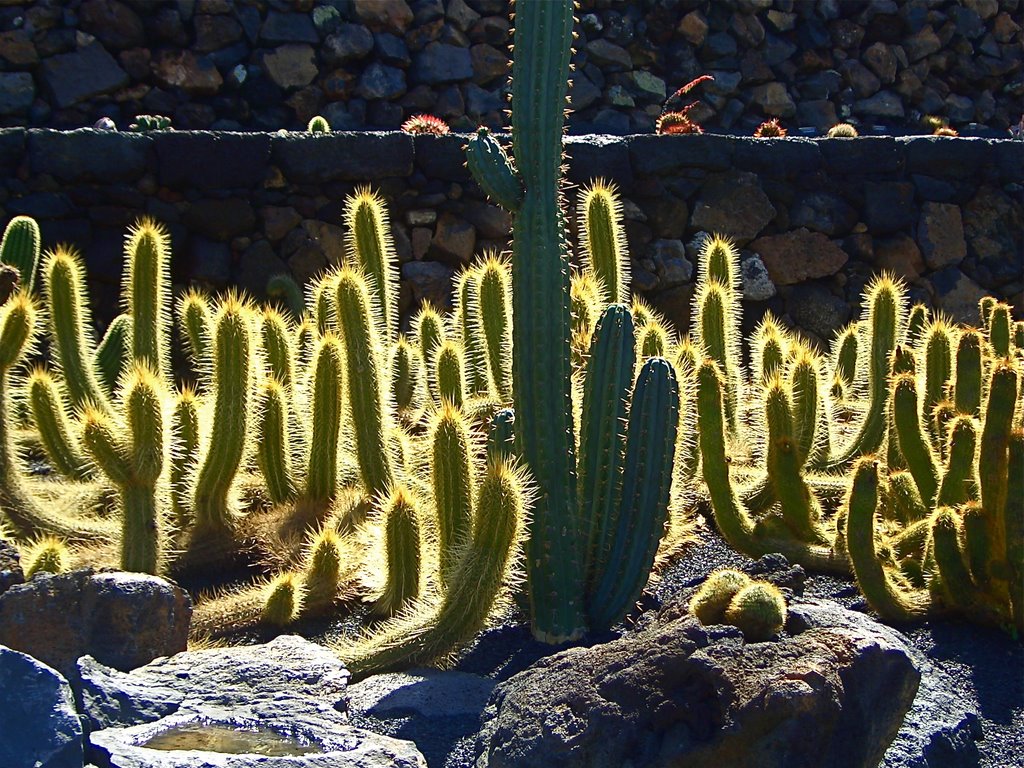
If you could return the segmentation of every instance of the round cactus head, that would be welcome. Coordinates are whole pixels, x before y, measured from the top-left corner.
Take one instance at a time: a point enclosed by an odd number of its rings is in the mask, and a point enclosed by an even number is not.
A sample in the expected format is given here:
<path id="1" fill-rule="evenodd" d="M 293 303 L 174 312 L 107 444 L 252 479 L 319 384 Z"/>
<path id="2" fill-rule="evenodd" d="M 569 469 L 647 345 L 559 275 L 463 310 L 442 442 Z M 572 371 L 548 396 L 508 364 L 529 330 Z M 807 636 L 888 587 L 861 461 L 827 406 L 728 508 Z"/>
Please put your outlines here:
<path id="1" fill-rule="evenodd" d="M 721 569 L 711 574 L 693 597 L 689 607 L 692 614 L 705 625 L 717 624 L 722 623 L 727 609 L 735 595 L 751 583 L 750 577 L 743 573 L 732 569 Z"/>
<path id="2" fill-rule="evenodd" d="M 784 625 L 786 617 L 786 605 L 784 597 L 775 586 L 765 582 L 753 582 L 735 594 L 724 613 L 726 622 L 739 628 L 747 640 L 753 642 L 765 641 L 777 635 Z"/>

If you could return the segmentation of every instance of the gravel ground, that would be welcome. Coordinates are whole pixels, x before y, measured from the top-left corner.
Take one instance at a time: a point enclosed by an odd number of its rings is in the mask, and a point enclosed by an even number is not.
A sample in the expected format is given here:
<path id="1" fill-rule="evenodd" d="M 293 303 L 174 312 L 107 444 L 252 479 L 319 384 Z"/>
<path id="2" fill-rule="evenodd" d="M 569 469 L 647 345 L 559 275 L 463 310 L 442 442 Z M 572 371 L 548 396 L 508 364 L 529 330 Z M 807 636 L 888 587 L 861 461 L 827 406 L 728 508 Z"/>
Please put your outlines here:
<path id="1" fill-rule="evenodd" d="M 921 768 L 948 768 L 977 765 L 986 768 L 1007 768 L 1024 765 L 1024 646 L 1000 631 L 942 619 L 910 628 L 904 632 L 910 643 L 951 679 L 953 691 L 966 708 L 977 713 L 982 738 L 975 747 L 969 745 L 943 762 L 914 760 Z M 533 641 L 521 614 L 513 613 L 499 626 L 487 631 L 461 656 L 455 668 L 503 681 L 556 649 Z M 477 724 L 469 719 L 432 719 L 428 729 L 420 728 L 412 718 L 381 720 L 363 717 L 355 724 L 416 742 L 432 768 L 469 768 L 472 764 L 472 746 Z M 731 550 L 717 534 L 703 530 L 700 542 L 691 548 L 663 574 L 657 584 L 644 595 L 640 609 L 654 609 L 697 586 L 712 570 L 726 566 L 757 568 L 751 560 Z M 804 596 L 831 599 L 853 610 L 868 611 L 865 602 L 851 581 L 835 577 L 807 574 L 804 586 Z M 588 639 L 592 643 L 605 641 L 629 629 L 626 625 L 608 636 Z"/>

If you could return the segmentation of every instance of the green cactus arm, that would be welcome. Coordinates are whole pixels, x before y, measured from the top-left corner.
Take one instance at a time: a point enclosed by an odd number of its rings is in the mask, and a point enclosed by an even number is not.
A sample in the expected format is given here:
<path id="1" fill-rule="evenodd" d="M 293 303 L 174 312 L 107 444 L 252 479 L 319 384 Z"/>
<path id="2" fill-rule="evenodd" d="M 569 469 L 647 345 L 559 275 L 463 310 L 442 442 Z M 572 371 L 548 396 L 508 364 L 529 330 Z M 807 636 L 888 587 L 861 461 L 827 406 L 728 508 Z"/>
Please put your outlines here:
<path id="1" fill-rule="evenodd" d="M 486 343 L 479 320 L 480 313 L 479 288 L 480 272 L 478 268 L 469 268 L 457 275 L 455 287 L 455 320 L 462 344 L 467 395 L 487 394 L 489 390 L 489 379 Z"/>
<path id="2" fill-rule="evenodd" d="M 501 401 L 508 402 L 512 396 L 512 374 L 511 370 L 512 340 L 511 314 L 512 310 L 511 278 L 508 265 L 493 254 L 480 266 L 479 289 L 479 308 L 477 323 L 485 343 L 487 367 L 493 389 Z"/>
<path id="3" fill-rule="evenodd" d="M 979 415 L 982 392 L 982 337 L 976 330 L 964 330 L 958 341 L 955 366 L 954 399 L 956 410 L 961 414 Z"/>
<path id="4" fill-rule="evenodd" d="M 846 548 L 859 586 L 872 608 L 888 621 L 902 623 L 914 621 L 924 617 L 931 606 L 926 592 L 907 591 L 896 584 L 887 572 L 876 550 L 875 539 L 875 518 L 879 492 L 878 461 L 872 456 L 862 458 L 856 463 L 846 505 Z"/>
<path id="5" fill-rule="evenodd" d="M 954 507 L 978 498 L 978 480 L 975 462 L 975 455 L 977 440 L 977 425 L 974 419 L 966 415 L 960 415 L 955 418 L 949 431 L 946 468 L 943 474 L 937 497 L 937 505 Z"/>
<path id="6" fill-rule="evenodd" d="M 926 304 L 916 303 L 911 308 L 909 312 L 907 321 L 906 338 L 907 344 L 916 345 L 922 336 L 925 329 L 931 320 L 931 311 Z"/>
<path id="7" fill-rule="evenodd" d="M 364 274 L 371 303 L 374 322 L 379 322 L 381 336 L 388 344 L 394 340 L 398 328 L 397 305 L 398 260 L 393 243 L 384 198 L 363 186 L 345 200 L 344 219 L 348 232 L 346 247 L 349 265 L 358 268 Z"/>
<path id="8" fill-rule="evenodd" d="M 321 335 L 330 330 L 338 331 L 337 318 L 335 273 L 331 272 L 312 283 L 309 289 L 309 297 L 308 304 L 312 309 L 316 330 Z"/>
<path id="9" fill-rule="evenodd" d="M 474 178 L 488 197 L 507 211 L 516 212 L 523 200 L 523 182 L 504 149 L 485 127 L 481 127 L 469 139 L 465 148 L 467 166 Z"/>
<path id="10" fill-rule="evenodd" d="M 351 670 L 356 680 L 372 674 L 428 663 L 447 656 L 457 647 L 470 639 L 484 627 L 500 601 L 503 587 L 511 580 L 524 527 L 525 516 L 531 500 L 530 486 L 523 472 L 504 462 L 490 463 L 478 489 L 473 533 L 452 576 L 448 590 L 439 605 L 420 604 L 411 610 L 408 617 L 396 619 L 358 640 L 334 644 L 333 649 Z"/>
<path id="11" fill-rule="evenodd" d="M 14 216 L 6 226 L 0 246 L 0 262 L 18 269 L 20 283 L 23 289 L 30 293 L 32 292 L 40 258 L 41 236 L 37 222 L 29 216 Z"/>
<path id="12" fill-rule="evenodd" d="M 296 495 L 296 486 L 292 465 L 289 438 L 288 400 L 283 385 L 275 379 L 268 379 L 262 384 L 257 396 L 256 410 L 258 438 L 256 456 L 257 464 L 264 479 L 268 496 L 275 503 L 280 504 L 294 499 Z"/>
<path id="13" fill-rule="evenodd" d="M 129 230 L 125 245 L 125 258 L 127 267 L 124 278 L 123 294 L 125 298 L 125 311 L 132 319 L 131 343 L 132 359 L 147 364 L 160 378 L 167 380 L 170 373 L 170 237 L 165 227 L 145 216 Z"/>
<path id="14" fill-rule="evenodd" d="M 277 311 L 269 307 L 263 309 L 260 315 L 260 337 L 262 357 L 269 375 L 281 383 L 286 389 L 292 386 L 294 379 L 295 360 L 296 356 L 292 341 L 293 335 L 284 317 Z"/>
<path id="15" fill-rule="evenodd" d="M 314 356 L 315 368 L 312 387 L 313 399 L 306 486 L 305 495 L 306 499 L 325 508 L 336 496 L 339 485 L 338 466 L 339 444 L 342 429 L 344 400 L 342 387 L 344 362 L 344 352 L 341 342 L 332 333 L 322 336 Z"/>
<path id="16" fill-rule="evenodd" d="M 946 606 L 963 611 L 968 610 L 977 602 L 980 596 L 968 569 L 960 543 L 962 536 L 960 531 L 961 525 L 955 512 L 949 508 L 940 508 L 931 520 L 931 541 L 936 570 L 930 586 L 934 595 L 938 592 Z"/>
<path id="17" fill-rule="evenodd" d="M 172 516 L 178 530 L 188 530 L 192 521 L 191 497 L 188 486 L 188 477 L 196 463 L 200 443 L 199 438 L 199 420 L 196 396 L 192 389 L 186 388 L 177 394 L 171 414 L 171 438 L 170 475 Z"/>
<path id="18" fill-rule="evenodd" d="M 985 408 L 985 416 L 979 443 L 978 462 L 980 497 L 986 523 L 988 545 L 992 553 L 986 573 L 974 575 L 982 584 L 994 578 L 1005 578 L 1005 574 L 998 573 L 1004 564 L 1007 544 L 1007 520 L 1009 477 L 1009 441 L 1019 389 L 1019 369 L 1009 358 L 995 363 L 990 375 L 989 393 Z"/>
<path id="19" fill-rule="evenodd" d="M 1009 306 L 1000 302 L 993 305 L 989 315 L 988 330 L 989 342 L 996 357 L 1000 358 L 1011 357 L 1013 348 L 1013 323 Z"/>
<path id="20" fill-rule="evenodd" d="M 927 326 L 924 331 L 924 386 L 921 409 L 931 432 L 932 418 L 936 406 L 945 399 L 947 386 L 953 377 L 953 350 L 955 330 L 941 316 Z"/>
<path id="21" fill-rule="evenodd" d="M 30 581 L 35 574 L 43 572 L 57 574 L 62 573 L 68 570 L 71 557 L 70 551 L 66 544 L 58 538 L 51 536 L 43 536 L 38 539 L 30 546 L 22 549 L 21 561 L 26 581 Z"/>
<path id="22" fill-rule="evenodd" d="M 599 544 L 597 550 L 609 556 L 596 564 L 594 586 L 588 593 L 587 612 L 591 629 L 606 630 L 621 619 L 634 605 L 647 581 L 667 521 L 679 416 L 679 389 L 672 366 L 664 358 L 650 358 L 642 367 L 632 394 L 621 494 L 621 505 L 611 546 Z"/>
<path id="23" fill-rule="evenodd" d="M 110 397 L 114 395 L 120 378 L 126 367 L 131 354 L 131 339 L 132 319 L 127 313 L 121 313 L 110 324 L 95 352 L 93 364 L 105 393 Z"/>
<path id="24" fill-rule="evenodd" d="M 312 536 L 303 568 L 303 579 L 306 595 L 303 613 L 303 617 L 330 610 L 343 595 L 345 582 L 351 575 L 352 567 L 351 563 L 357 559 L 357 555 L 341 536 L 330 527 L 324 527 Z"/>
<path id="25" fill-rule="evenodd" d="M 97 378 L 92 364 L 94 344 L 91 335 L 91 314 L 85 287 L 84 270 L 78 252 L 58 246 L 56 250 L 47 254 L 44 275 L 49 309 L 48 316 L 51 334 L 56 350 L 56 360 L 73 407 L 82 408 L 89 404 L 106 411 L 110 410 L 109 402 Z"/>
<path id="26" fill-rule="evenodd" d="M 400 335 L 396 344 L 392 347 L 390 363 L 390 388 L 393 404 L 399 413 L 411 420 L 416 418 L 424 404 L 426 391 L 426 376 L 423 360 L 417 347 L 408 343 L 404 336 Z"/>
<path id="27" fill-rule="evenodd" d="M 431 483 L 437 520 L 438 546 L 440 565 L 440 580 L 442 585 L 447 585 L 457 564 L 461 549 L 469 536 L 473 518 L 473 489 L 475 484 L 470 426 L 459 409 L 445 404 L 437 413 L 431 423 L 429 433 L 431 452 Z"/>
<path id="28" fill-rule="evenodd" d="M 392 492 L 383 505 L 384 546 L 386 569 L 385 588 L 374 604 L 374 614 L 393 617 L 420 595 L 423 567 L 419 512 L 415 498 L 406 489 L 399 487 Z"/>
<path id="29" fill-rule="evenodd" d="M 578 471 L 578 496 L 581 520 L 588 528 L 588 583 L 592 585 L 596 577 L 606 569 L 618 529 L 626 441 L 627 411 L 636 363 L 634 330 L 631 313 L 625 304 L 611 304 L 603 312 L 593 336 L 584 382 L 580 424 Z"/>
<path id="30" fill-rule="evenodd" d="M 178 315 L 183 335 L 186 340 L 190 359 L 196 371 L 201 374 L 209 375 L 211 362 L 212 336 L 212 314 L 209 301 L 205 295 L 195 290 L 189 290 L 179 300 Z"/>
<path id="31" fill-rule="evenodd" d="M 875 453 L 885 440 L 889 397 L 888 381 L 892 354 L 903 337 L 905 322 L 905 289 L 901 283 L 885 274 L 870 283 L 865 294 L 865 316 L 860 326 L 867 331 L 869 337 L 858 359 L 857 370 L 867 372 L 868 407 L 856 434 L 829 464 L 830 470 L 845 470 L 860 456 Z"/>
<path id="32" fill-rule="evenodd" d="M 209 435 L 199 462 L 192 493 L 196 529 L 207 530 L 217 535 L 231 534 L 237 512 L 232 494 L 237 474 L 251 446 L 253 358 L 255 344 L 247 307 L 237 297 L 229 296 L 220 306 L 213 320 L 212 377 L 210 396 L 213 408 Z"/>
<path id="33" fill-rule="evenodd" d="M 1006 535 L 1006 557 L 1011 608 L 1015 628 L 1019 636 L 1024 635 L 1024 431 L 1017 429 L 1010 434 L 1008 444 L 1008 483 L 1005 525 Z"/>
<path id="34" fill-rule="evenodd" d="M 858 333 L 859 325 L 855 323 L 851 323 L 839 333 L 834 346 L 835 351 L 834 366 L 835 375 L 839 377 L 845 387 L 849 387 L 856 379 L 859 337 Z"/>
<path id="35" fill-rule="evenodd" d="M 368 286 L 360 274 L 345 268 L 336 277 L 336 303 L 345 356 L 345 380 L 347 384 L 348 408 L 354 429 L 356 453 L 365 490 L 370 496 L 386 492 L 394 482 L 393 468 L 388 443 L 391 424 L 390 409 L 385 402 L 377 329 L 371 315 L 371 304 Z"/>
<path id="36" fill-rule="evenodd" d="M 625 231 L 622 224 L 622 204 L 615 185 L 599 179 L 580 193 L 578 217 L 582 223 L 580 243 L 585 263 L 593 273 L 598 283 L 604 304 L 629 302 L 629 259 L 626 247 Z"/>
<path id="37" fill-rule="evenodd" d="M 81 448 L 66 414 L 68 409 L 57 383 L 44 369 L 37 369 L 30 374 L 28 382 L 29 405 L 33 420 L 51 464 L 61 475 L 79 481 L 87 478 L 92 474 L 92 469 Z"/>
<path id="38" fill-rule="evenodd" d="M 793 361 L 789 373 L 789 386 L 791 390 L 793 435 L 796 452 L 796 458 L 803 466 L 823 459 L 821 445 L 827 435 L 827 425 L 822 423 L 821 413 L 824 397 L 819 384 L 820 378 L 817 358 L 808 350 L 802 348 Z"/>
<path id="39" fill-rule="evenodd" d="M 737 366 L 740 356 L 738 330 L 738 317 L 735 311 L 735 294 L 731 289 L 716 281 L 712 280 L 698 286 L 694 304 L 695 314 L 692 327 L 697 329 L 698 340 L 707 358 L 714 360 L 725 377 L 725 403 L 728 431 L 731 436 L 737 433 L 741 399 L 741 384 Z"/>
<path id="40" fill-rule="evenodd" d="M 317 115 L 310 119 L 307 125 L 307 131 L 310 133 L 329 133 L 331 130 L 328 121 L 324 117 Z"/>
<path id="41" fill-rule="evenodd" d="M 773 314 L 769 311 L 765 315 L 754 331 L 751 368 L 754 372 L 756 381 L 769 381 L 775 374 L 783 372 L 789 345 L 789 339 Z"/>
<path id="42" fill-rule="evenodd" d="M 916 378 L 910 374 L 900 374 L 893 383 L 893 417 L 900 450 L 913 477 L 921 497 L 926 506 L 931 506 L 936 499 L 940 477 L 939 465 L 932 451 L 921 422 L 919 410 L 920 405 Z"/>

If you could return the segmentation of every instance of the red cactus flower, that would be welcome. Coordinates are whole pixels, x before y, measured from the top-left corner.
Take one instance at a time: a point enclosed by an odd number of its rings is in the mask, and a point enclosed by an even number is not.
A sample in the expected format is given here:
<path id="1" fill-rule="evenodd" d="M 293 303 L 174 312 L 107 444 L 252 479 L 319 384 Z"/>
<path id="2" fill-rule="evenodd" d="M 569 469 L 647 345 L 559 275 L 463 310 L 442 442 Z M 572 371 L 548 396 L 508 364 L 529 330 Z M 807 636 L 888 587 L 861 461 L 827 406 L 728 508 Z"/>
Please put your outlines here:
<path id="1" fill-rule="evenodd" d="M 407 133 L 414 134 L 421 134 L 444 135 L 450 133 L 450 128 L 443 120 L 432 115 L 424 114 L 412 116 L 402 124 L 401 130 Z"/>
<path id="2" fill-rule="evenodd" d="M 778 117 L 764 122 L 755 130 L 754 137 L 761 138 L 783 137 L 787 135 L 787 130 L 780 125 Z"/>

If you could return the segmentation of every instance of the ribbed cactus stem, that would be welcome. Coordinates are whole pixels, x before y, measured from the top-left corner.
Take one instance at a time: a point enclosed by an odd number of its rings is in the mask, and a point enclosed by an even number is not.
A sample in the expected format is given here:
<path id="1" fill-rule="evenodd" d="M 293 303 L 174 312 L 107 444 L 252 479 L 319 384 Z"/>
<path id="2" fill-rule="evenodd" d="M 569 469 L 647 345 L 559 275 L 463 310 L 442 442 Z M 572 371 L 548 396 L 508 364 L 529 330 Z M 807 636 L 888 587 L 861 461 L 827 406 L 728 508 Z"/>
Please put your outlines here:
<path id="1" fill-rule="evenodd" d="M 265 308 L 258 319 L 263 360 L 269 375 L 277 380 L 287 390 L 293 385 L 296 353 L 292 341 L 292 334 L 287 322 L 281 314 L 272 308 Z"/>
<path id="2" fill-rule="evenodd" d="M 25 578 L 28 582 L 38 573 L 63 573 L 68 569 L 71 558 L 71 554 L 65 543 L 58 538 L 51 536 L 43 536 L 34 542 L 22 556 L 22 564 Z"/>
<path id="3" fill-rule="evenodd" d="M 335 273 L 330 273 L 311 285 L 309 304 L 312 309 L 313 317 L 316 329 L 319 334 L 323 334 L 330 330 L 337 331 L 336 285 L 334 281 Z"/>
<path id="4" fill-rule="evenodd" d="M 193 389 L 187 388 L 178 393 L 171 414 L 171 461 L 170 476 L 172 513 L 175 524 L 179 530 L 187 530 L 192 523 L 192 506 L 188 483 L 188 477 L 196 463 L 200 443 L 199 436 L 200 432 L 197 400 Z"/>
<path id="5" fill-rule="evenodd" d="M 600 290 L 603 303 L 625 303 L 629 301 L 629 265 L 625 234 L 622 222 L 622 204 L 615 185 L 600 179 L 581 192 L 579 200 L 579 221 L 582 222 L 580 243 L 585 263 L 594 274 Z"/>
<path id="6" fill-rule="evenodd" d="M 511 212 L 518 209 L 523 200 L 523 183 L 512 162 L 502 146 L 485 127 L 480 127 L 469 139 L 466 146 L 466 159 L 468 168 L 487 196 L 503 208 Z"/>
<path id="7" fill-rule="evenodd" d="M 937 496 L 939 481 L 939 466 L 921 422 L 919 409 L 920 405 L 916 378 L 910 374 L 899 374 L 893 385 L 893 417 L 900 450 L 913 477 L 921 497 L 926 505 L 931 506 Z"/>
<path id="8" fill-rule="evenodd" d="M 860 456 L 872 453 L 880 447 L 885 437 L 889 395 L 890 358 L 903 336 L 905 313 L 905 291 L 902 285 L 885 275 L 869 284 L 866 294 L 865 318 L 861 322 L 861 327 L 867 331 L 869 337 L 858 361 L 857 370 L 867 372 L 867 387 L 868 407 L 856 435 L 831 463 L 832 470 L 844 469 Z"/>
<path id="9" fill-rule="evenodd" d="M 45 272 L 45 280 L 49 311 L 48 316 L 51 334 L 56 350 L 56 357 L 72 406 L 80 409 L 90 404 L 102 410 L 109 410 L 109 403 L 93 367 L 93 354 L 94 346 L 91 333 L 92 324 L 88 298 L 86 294 L 84 272 L 79 255 L 75 251 L 60 247 L 48 255 Z"/>
<path id="10" fill-rule="evenodd" d="M 447 584 L 469 535 L 473 516 L 473 499 L 474 477 L 470 428 L 465 418 L 456 407 L 445 406 L 438 413 L 431 426 L 430 441 L 432 455 L 431 476 L 435 509 L 438 517 L 437 524 L 441 584 Z"/>
<path id="11" fill-rule="evenodd" d="M 735 247 L 729 238 L 718 235 L 713 235 L 705 238 L 698 255 L 698 284 L 705 284 L 716 281 L 719 285 L 735 290 L 739 288 L 741 279 L 739 267 L 740 261 L 739 251 Z"/>
<path id="12" fill-rule="evenodd" d="M 463 350 L 458 344 L 450 340 L 445 340 L 437 350 L 434 359 L 434 380 L 439 404 L 446 403 L 461 407 L 466 400 L 467 392 L 464 368 Z"/>
<path id="13" fill-rule="evenodd" d="M 823 398 L 819 383 L 819 371 L 817 357 L 805 350 L 801 350 L 793 361 L 789 374 L 789 386 L 791 391 L 794 446 L 797 460 L 804 466 L 810 459 L 814 463 L 823 458 L 821 447 L 827 434 L 827 425 L 822 420 Z"/>
<path id="14" fill-rule="evenodd" d="M 361 270 L 365 277 L 372 310 L 372 317 L 380 324 L 379 331 L 385 341 L 391 342 L 397 334 L 397 255 L 394 248 L 384 199 L 367 187 L 362 187 L 345 200 L 344 220 L 348 230 L 347 249 L 349 264 Z"/>
<path id="15" fill-rule="evenodd" d="M 994 304 L 989 315 L 988 333 L 990 342 L 994 355 L 998 358 L 1003 358 L 1011 356 L 1013 347 L 1013 323 L 1010 313 L 1010 307 L 1002 302 Z"/>
<path id="16" fill-rule="evenodd" d="M 996 298 L 987 294 L 981 298 L 978 304 L 981 327 L 987 334 L 990 328 L 990 316 L 993 309 L 997 302 Z"/>
<path id="17" fill-rule="evenodd" d="M 510 400 L 512 395 L 511 357 L 512 353 L 512 330 L 511 323 L 512 301 L 509 267 L 498 258 L 493 257 L 486 260 L 480 268 L 479 287 L 479 311 L 477 319 L 485 344 L 487 367 L 492 387 L 498 398 L 504 402 Z"/>
<path id="18" fill-rule="evenodd" d="M 924 332 L 924 389 L 922 401 L 922 414 L 930 425 L 933 412 L 938 403 L 945 399 L 947 386 L 953 375 L 953 330 L 944 320 L 940 319 L 927 326 Z"/>
<path id="19" fill-rule="evenodd" d="M 94 367 L 104 390 L 108 396 L 113 396 L 120 378 L 126 367 L 131 354 L 132 318 L 123 312 L 112 321 L 97 348 L 94 357 Z"/>
<path id="20" fill-rule="evenodd" d="M 479 271 L 475 269 L 468 269 L 457 275 L 455 290 L 456 301 L 455 318 L 462 343 L 466 394 L 477 394 L 486 393 L 489 388 L 489 380 L 486 344 L 480 324 L 479 289 Z"/>
<path id="21" fill-rule="evenodd" d="M 193 505 L 196 529 L 214 531 L 221 535 L 230 534 L 235 514 L 235 501 L 231 497 L 236 477 L 250 446 L 249 432 L 252 420 L 252 385 L 254 340 L 247 307 L 234 297 L 229 297 L 220 307 L 213 321 L 212 378 L 210 397 L 213 408 L 209 435 L 199 464 L 193 491 Z"/>
<path id="22" fill-rule="evenodd" d="M 334 648 L 357 679 L 372 674 L 430 662 L 449 653 L 455 647 L 471 638 L 484 627 L 503 588 L 510 578 L 530 496 L 523 473 L 504 462 L 491 462 L 481 482 L 476 501 L 477 511 L 472 528 L 472 536 L 453 573 L 448 589 L 437 609 L 426 608 L 406 619 L 388 624 L 362 641 Z"/>
<path id="23" fill-rule="evenodd" d="M 256 406 L 258 438 L 256 454 L 257 463 L 265 481 L 267 494 L 272 502 L 279 504 L 295 499 L 296 488 L 291 459 L 291 447 L 289 443 L 289 428 L 288 399 L 284 387 L 275 379 L 266 379 L 257 394 Z"/>
<path id="24" fill-rule="evenodd" d="M 941 507 L 931 521 L 931 531 L 932 549 L 937 571 L 931 587 L 933 592 L 937 589 L 942 596 L 944 602 L 950 607 L 968 610 L 977 599 L 977 592 L 966 563 L 960 544 L 962 537 L 958 518 L 953 509 Z"/>
<path id="25" fill-rule="evenodd" d="M 588 579 L 592 584 L 598 567 L 606 568 L 618 526 L 629 400 L 636 362 L 634 331 L 631 312 L 624 304 L 611 304 L 603 312 L 595 330 L 586 367 L 581 413 L 578 470 L 578 489 L 581 518 L 588 527 Z"/>
<path id="26" fill-rule="evenodd" d="M 956 410 L 960 413 L 975 415 L 979 414 L 982 394 L 982 336 L 975 330 L 964 330 L 961 334 L 957 345 L 954 391 L 954 399 Z"/>
<path id="27" fill-rule="evenodd" d="M 1000 572 L 1005 562 L 1004 558 L 1007 546 L 1007 520 L 1009 477 L 1009 442 L 1015 407 L 1019 393 L 1019 371 L 1015 364 L 1008 359 L 995 363 L 991 376 L 978 455 L 980 497 L 986 523 L 987 538 L 993 555 L 984 574 L 974 574 L 981 581 L 997 578 L 1005 580 L 1006 575 Z"/>
<path id="28" fill-rule="evenodd" d="M 908 314 L 906 334 L 906 340 L 908 344 L 915 345 L 917 344 L 930 320 L 931 312 L 927 305 L 919 303 L 915 303 L 911 308 Z"/>
<path id="29" fill-rule="evenodd" d="M 785 364 L 787 349 L 787 342 L 781 328 L 773 316 L 769 311 L 755 330 L 754 337 L 754 359 L 752 367 L 760 381 L 770 381 L 774 375 L 782 372 Z"/>
<path id="30" fill-rule="evenodd" d="M 159 377 L 166 380 L 169 375 L 170 363 L 169 332 L 171 319 L 170 314 L 170 238 L 165 228 L 146 216 L 129 230 L 125 245 L 126 268 L 124 281 L 125 311 L 132 319 L 131 349 L 133 360 L 145 364 Z"/>
<path id="31" fill-rule="evenodd" d="M 324 508 L 335 498 L 339 486 L 338 467 L 338 457 L 344 404 L 342 385 L 345 354 L 340 341 L 333 334 L 329 333 L 321 337 L 314 358 L 314 374 L 312 384 L 312 408 L 310 448 L 305 495 L 307 500 Z M 354 414 L 354 418 L 361 418 L 362 414 Z"/>
<path id="32" fill-rule="evenodd" d="M 414 418 L 416 413 L 422 408 L 425 396 L 426 376 L 423 360 L 417 346 L 410 345 L 401 334 L 391 351 L 390 370 L 391 398 L 399 414 L 409 418 Z"/>
<path id="33" fill-rule="evenodd" d="M 364 279 L 355 271 L 344 269 L 336 277 L 336 301 L 340 328 L 342 328 L 345 358 L 345 379 L 348 388 L 349 410 L 353 423 L 357 458 L 365 490 L 370 496 L 386 492 L 394 482 L 391 456 L 389 452 L 390 411 L 385 402 L 377 328 L 371 315 L 371 301 L 368 287 Z"/>
<path id="34" fill-rule="evenodd" d="M 278 627 L 285 627 L 297 620 L 302 612 L 305 595 L 302 581 L 298 575 L 287 571 L 277 576 L 267 585 L 264 595 L 264 601 L 259 619 L 266 624 Z"/>
<path id="35" fill-rule="evenodd" d="M 978 482 L 975 464 L 975 453 L 977 441 L 977 427 L 974 419 L 966 415 L 959 415 L 953 422 L 949 431 L 946 467 L 937 496 L 937 505 L 954 507 L 978 497 Z"/>
<path id="36" fill-rule="evenodd" d="M 212 314 L 209 302 L 206 296 L 196 290 L 188 290 L 179 301 L 178 314 L 183 335 L 186 340 L 189 357 L 197 371 L 204 374 L 210 371 L 212 340 Z"/>
<path id="37" fill-rule="evenodd" d="M 33 421 L 38 431 L 49 460 L 59 473 L 71 479 L 82 480 L 89 476 L 91 468 L 81 449 L 80 445 L 67 416 L 68 408 L 56 382 L 44 369 L 37 369 L 31 373 L 28 383 L 29 404 Z"/>
<path id="38" fill-rule="evenodd" d="M 398 487 L 384 503 L 384 545 L 386 564 L 386 577 L 384 591 L 373 606 L 376 614 L 393 616 L 418 597 L 420 592 L 422 561 L 419 514 L 415 500 L 405 489 Z"/>
<path id="39" fill-rule="evenodd" d="M 596 548 L 597 556 L 593 571 L 593 585 L 587 594 L 587 617 L 592 630 L 603 631 L 620 621 L 634 605 L 647 582 L 668 517 L 679 416 L 679 389 L 672 366 L 664 358 L 650 358 L 642 365 L 632 392 L 622 476 L 622 485 L 614 531 L 610 541 L 599 541 Z"/>
<path id="40" fill-rule="evenodd" d="M 739 379 L 735 368 L 739 359 L 734 330 L 735 320 L 732 314 L 732 298 L 728 288 L 712 280 L 699 290 L 696 302 L 697 314 L 695 325 L 698 330 L 700 343 L 708 359 L 715 361 L 725 377 L 725 403 L 728 432 L 733 435 L 738 428 Z"/>
<path id="41" fill-rule="evenodd" d="M 15 267 L 19 274 L 19 281 L 22 289 L 29 293 L 33 292 L 35 277 L 40 257 L 40 247 L 41 239 L 39 227 L 35 220 L 27 216 L 16 216 L 10 220 L 4 231 L 2 242 L 0 242 L 0 263 Z"/>
<path id="42" fill-rule="evenodd" d="M 646 359 L 654 357 L 665 357 L 671 354 L 668 331 L 658 321 L 645 325 L 642 330 L 638 342 L 641 358 Z"/>
<path id="43" fill-rule="evenodd" d="M 347 552 L 340 536 L 330 528 L 323 528 L 313 537 L 303 570 L 305 597 L 304 613 L 308 614 L 330 608 L 338 598 L 344 572 L 348 565 L 345 561 L 352 554 Z"/>
<path id="44" fill-rule="evenodd" d="M 858 348 L 859 340 L 858 331 L 859 327 L 857 323 L 851 323 L 838 336 L 834 347 L 836 351 L 834 363 L 835 374 L 841 381 L 846 388 L 855 383 L 858 355 Z"/>
<path id="45" fill-rule="evenodd" d="M 413 320 L 413 327 L 415 336 L 418 341 L 422 358 L 429 369 L 433 368 L 436 350 L 445 339 L 444 324 L 443 320 L 435 307 L 428 302 L 423 305 Z"/>
<path id="46" fill-rule="evenodd" d="M 875 543 L 875 518 L 879 494 L 878 464 L 874 457 L 869 456 L 860 459 L 856 464 L 846 506 L 846 547 L 858 584 L 872 608 L 888 621 L 907 622 L 922 618 L 927 611 L 930 603 L 925 593 L 907 592 L 900 588 L 886 571 L 877 551 Z"/>

